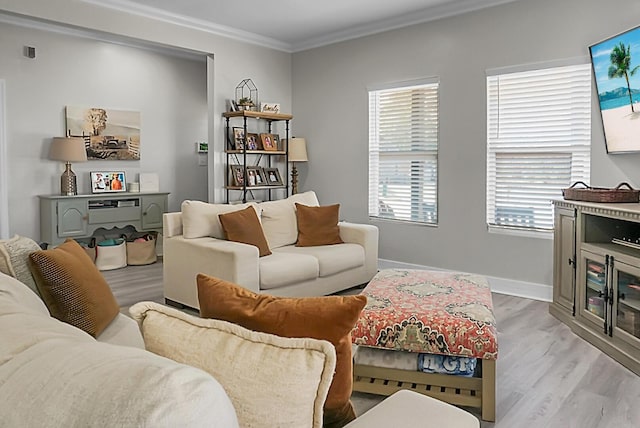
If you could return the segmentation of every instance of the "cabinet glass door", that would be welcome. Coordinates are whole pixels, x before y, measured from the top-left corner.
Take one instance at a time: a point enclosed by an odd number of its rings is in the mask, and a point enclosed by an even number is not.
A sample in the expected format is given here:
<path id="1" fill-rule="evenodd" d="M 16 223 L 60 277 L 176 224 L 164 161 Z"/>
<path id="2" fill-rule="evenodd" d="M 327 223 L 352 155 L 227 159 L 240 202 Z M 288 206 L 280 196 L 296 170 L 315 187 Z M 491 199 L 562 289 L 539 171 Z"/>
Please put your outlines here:
<path id="1" fill-rule="evenodd" d="M 615 264 L 614 278 L 616 282 L 616 298 L 614 316 L 615 335 L 624 340 L 628 341 L 636 347 L 640 347 L 640 269 L 620 263 Z"/>
<path id="2" fill-rule="evenodd" d="M 607 287 L 607 271 L 605 257 L 582 251 L 582 265 L 584 270 L 580 276 L 583 286 L 584 291 L 581 295 L 580 311 L 583 317 L 603 328 L 606 314 L 605 305 L 605 294 Z"/>

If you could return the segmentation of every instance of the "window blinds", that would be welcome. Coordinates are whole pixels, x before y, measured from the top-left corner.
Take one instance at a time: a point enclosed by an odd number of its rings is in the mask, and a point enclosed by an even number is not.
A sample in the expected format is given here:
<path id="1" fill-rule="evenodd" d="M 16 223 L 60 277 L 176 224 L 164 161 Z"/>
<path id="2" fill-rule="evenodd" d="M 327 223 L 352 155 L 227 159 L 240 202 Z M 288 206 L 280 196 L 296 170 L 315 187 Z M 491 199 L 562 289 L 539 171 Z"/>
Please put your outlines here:
<path id="1" fill-rule="evenodd" d="M 369 216 L 381 218 L 432 224 L 437 224 L 437 197 L 438 105 L 438 82 L 378 90 L 369 91 Z"/>
<path id="2" fill-rule="evenodd" d="M 591 89 L 591 73 L 589 64 L 582 64 L 530 71 L 488 76 L 487 81 L 487 222 L 489 226 L 549 230 L 553 228 L 553 212 L 550 200 L 561 196 L 561 190 L 577 180 L 588 181 L 590 169 Z"/>

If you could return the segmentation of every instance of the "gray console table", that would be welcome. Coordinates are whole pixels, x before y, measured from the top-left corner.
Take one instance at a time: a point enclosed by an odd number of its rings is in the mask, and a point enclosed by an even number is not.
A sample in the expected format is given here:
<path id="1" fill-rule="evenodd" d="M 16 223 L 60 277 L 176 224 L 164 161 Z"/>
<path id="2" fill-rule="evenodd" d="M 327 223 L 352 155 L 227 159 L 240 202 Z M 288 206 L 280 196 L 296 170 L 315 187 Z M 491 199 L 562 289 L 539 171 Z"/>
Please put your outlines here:
<path id="1" fill-rule="evenodd" d="M 99 194 L 67 196 L 51 195 L 40 195 L 40 240 L 53 246 L 58 245 L 68 238 L 78 239 L 91 237 L 98 228 L 110 229 L 132 226 L 138 231 L 143 232 L 153 231 L 162 232 L 162 217 L 168 208 L 168 193 L 109 193 Z"/>

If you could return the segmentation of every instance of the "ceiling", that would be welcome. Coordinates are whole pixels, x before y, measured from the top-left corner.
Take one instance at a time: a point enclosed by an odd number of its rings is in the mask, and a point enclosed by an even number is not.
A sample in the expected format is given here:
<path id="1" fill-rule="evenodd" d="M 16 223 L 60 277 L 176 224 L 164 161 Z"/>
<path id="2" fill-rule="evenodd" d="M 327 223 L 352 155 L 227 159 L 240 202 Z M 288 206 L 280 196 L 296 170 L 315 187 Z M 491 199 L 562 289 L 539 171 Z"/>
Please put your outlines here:
<path id="1" fill-rule="evenodd" d="M 232 38 L 289 52 L 294 52 L 423 22 L 429 21 L 516 0 L 326 0 L 319 1 L 301 0 L 225 0 L 82 0 L 96 5 L 120 10 L 202 30 Z"/>

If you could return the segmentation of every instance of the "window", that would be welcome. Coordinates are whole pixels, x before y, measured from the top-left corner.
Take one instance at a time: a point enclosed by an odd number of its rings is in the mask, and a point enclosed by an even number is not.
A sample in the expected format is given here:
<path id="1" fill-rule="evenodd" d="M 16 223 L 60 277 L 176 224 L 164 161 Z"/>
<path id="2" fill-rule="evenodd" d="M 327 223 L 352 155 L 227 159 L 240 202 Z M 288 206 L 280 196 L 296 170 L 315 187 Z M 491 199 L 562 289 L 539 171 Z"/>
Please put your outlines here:
<path id="1" fill-rule="evenodd" d="M 389 88 L 370 90 L 369 95 L 369 217 L 390 219 L 420 223 L 437 224 L 438 85 L 437 81 L 431 80 L 404 84 Z"/>
<path id="2" fill-rule="evenodd" d="M 487 222 L 490 228 L 516 228 L 545 231 L 553 229 L 553 211 L 550 200 L 561 196 L 561 190 L 576 181 L 589 181 L 590 163 L 591 73 L 589 64 L 581 64 L 528 71 L 489 75 L 487 79 Z"/>

